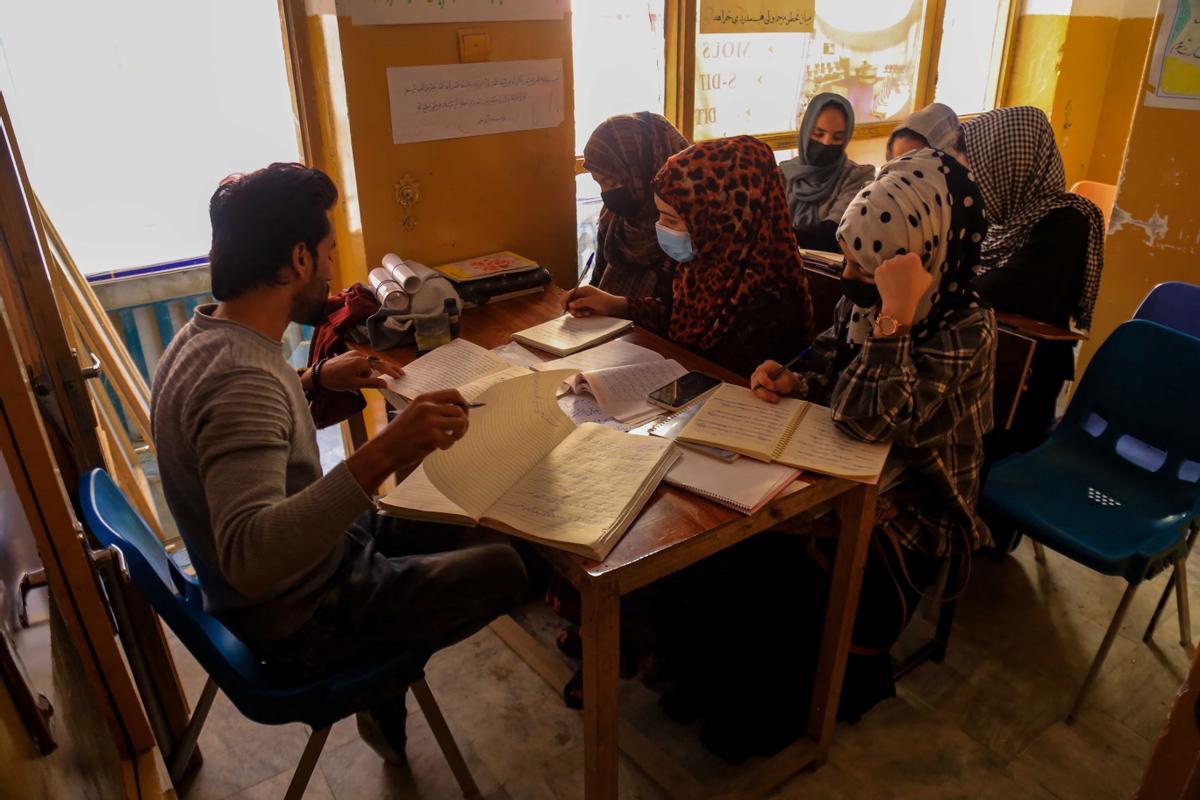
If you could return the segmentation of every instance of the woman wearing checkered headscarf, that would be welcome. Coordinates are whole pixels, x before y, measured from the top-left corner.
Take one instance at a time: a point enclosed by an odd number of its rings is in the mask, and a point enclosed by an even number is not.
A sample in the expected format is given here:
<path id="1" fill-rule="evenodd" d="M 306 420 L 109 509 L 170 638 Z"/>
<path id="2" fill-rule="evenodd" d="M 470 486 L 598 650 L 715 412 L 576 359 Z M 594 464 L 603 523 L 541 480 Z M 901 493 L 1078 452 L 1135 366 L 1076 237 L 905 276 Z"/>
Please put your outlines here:
<path id="1" fill-rule="evenodd" d="M 974 285 L 998 312 L 1018 313 L 1062 328 L 1089 329 L 1102 271 L 1104 226 L 1101 212 L 1091 201 L 1066 191 L 1064 166 L 1048 119 L 1042 110 L 1028 106 L 993 110 L 963 124 L 966 155 L 985 202 L 990 228 L 983 245 L 981 272 Z M 1012 429 L 988 450 L 995 457 L 1017 450 L 1028 450 L 1041 442 L 1055 414 L 1055 404 L 1065 382 L 1074 378 L 1074 345 L 1069 342 L 1039 342 L 1025 390 Z"/>

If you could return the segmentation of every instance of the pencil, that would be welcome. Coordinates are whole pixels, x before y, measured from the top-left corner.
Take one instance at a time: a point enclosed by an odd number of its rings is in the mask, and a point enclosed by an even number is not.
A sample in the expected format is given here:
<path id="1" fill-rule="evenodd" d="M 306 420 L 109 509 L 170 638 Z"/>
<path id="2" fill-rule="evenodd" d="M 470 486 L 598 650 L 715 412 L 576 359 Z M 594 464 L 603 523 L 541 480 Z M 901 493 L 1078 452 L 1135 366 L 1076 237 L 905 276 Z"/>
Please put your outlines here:
<path id="1" fill-rule="evenodd" d="M 470 410 L 468 409 L 478 408 L 486 406 L 486 403 L 458 403 L 457 405 L 464 410 Z"/>

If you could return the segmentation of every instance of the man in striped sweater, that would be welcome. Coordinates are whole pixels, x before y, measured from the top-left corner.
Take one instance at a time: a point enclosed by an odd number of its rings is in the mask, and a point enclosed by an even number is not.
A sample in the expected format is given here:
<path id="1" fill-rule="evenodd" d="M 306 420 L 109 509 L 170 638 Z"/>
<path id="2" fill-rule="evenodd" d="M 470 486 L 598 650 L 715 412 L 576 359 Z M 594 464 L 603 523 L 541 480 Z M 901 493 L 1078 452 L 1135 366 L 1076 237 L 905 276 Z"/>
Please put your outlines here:
<path id="1" fill-rule="evenodd" d="M 196 569 L 208 611 L 219 617 L 256 653 L 279 668 L 312 677 L 392 649 L 416 645 L 439 649 L 466 637 L 509 608 L 525 588 L 523 562 L 509 545 L 471 543 L 465 530 L 377 516 L 372 496 L 387 475 L 410 472 L 433 450 L 450 448 L 468 430 L 463 398 L 454 390 L 420 396 L 381 432 L 324 475 L 305 392 L 318 389 L 352 391 L 381 384 L 360 355 L 346 354 L 299 374 L 283 358 L 281 339 L 288 323 L 320 324 L 330 284 L 334 243 L 330 214 L 339 193 L 325 173 L 296 164 L 274 164 L 253 173 L 226 178 L 210 200 L 213 243 L 210 258 L 214 304 L 201 307 L 172 341 L 158 366 L 153 388 L 152 419 L 165 495 Z M 390 762 L 404 761 L 404 695 L 357 717 L 363 738 Z"/>

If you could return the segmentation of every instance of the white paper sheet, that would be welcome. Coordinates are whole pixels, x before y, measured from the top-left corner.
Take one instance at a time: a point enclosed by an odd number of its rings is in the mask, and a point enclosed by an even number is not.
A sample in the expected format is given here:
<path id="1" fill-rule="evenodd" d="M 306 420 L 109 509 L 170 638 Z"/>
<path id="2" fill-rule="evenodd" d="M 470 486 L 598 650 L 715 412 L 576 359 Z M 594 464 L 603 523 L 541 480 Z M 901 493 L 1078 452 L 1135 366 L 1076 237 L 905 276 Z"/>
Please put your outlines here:
<path id="1" fill-rule="evenodd" d="M 362 25 L 515 20 L 561 19 L 569 6 L 568 0 L 451 0 L 418 0 L 414 3 L 403 0 L 338 0 L 338 13 L 351 15 L 353 24 Z"/>
<path id="2" fill-rule="evenodd" d="M 564 90 L 561 58 L 388 68 L 387 73 L 393 142 L 397 144 L 457 138 L 506 132 L 556 127 L 564 120 Z"/>

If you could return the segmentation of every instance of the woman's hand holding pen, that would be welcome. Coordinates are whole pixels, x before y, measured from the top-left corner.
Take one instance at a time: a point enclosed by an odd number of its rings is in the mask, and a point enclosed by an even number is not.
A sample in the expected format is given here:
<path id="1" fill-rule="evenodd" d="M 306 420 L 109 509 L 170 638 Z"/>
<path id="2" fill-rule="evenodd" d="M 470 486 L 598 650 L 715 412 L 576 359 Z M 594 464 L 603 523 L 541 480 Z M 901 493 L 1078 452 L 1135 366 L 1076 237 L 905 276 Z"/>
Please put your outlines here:
<path id="1" fill-rule="evenodd" d="M 786 367 L 773 360 L 767 360 L 757 367 L 750 380 L 750 386 L 755 395 L 761 399 L 771 403 L 778 403 L 781 397 L 797 392 L 799 388 L 799 380 L 795 373 Z"/>
<path id="2" fill-rule="evenodd" d="M 583 317 L 596 315 L 618 317 L 625 317 L 628 312 L 628 298 L 613 295 L 588 284 L 574 289 L 565 296 L 563 302 L 563 309 L 574 317 Z"/>

